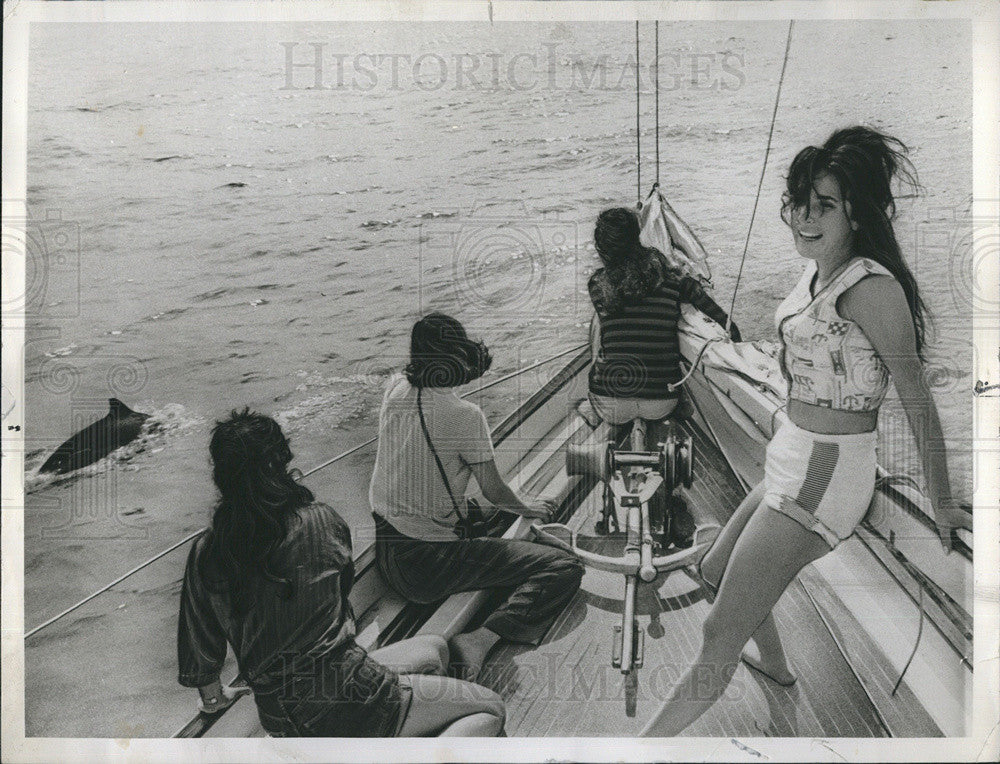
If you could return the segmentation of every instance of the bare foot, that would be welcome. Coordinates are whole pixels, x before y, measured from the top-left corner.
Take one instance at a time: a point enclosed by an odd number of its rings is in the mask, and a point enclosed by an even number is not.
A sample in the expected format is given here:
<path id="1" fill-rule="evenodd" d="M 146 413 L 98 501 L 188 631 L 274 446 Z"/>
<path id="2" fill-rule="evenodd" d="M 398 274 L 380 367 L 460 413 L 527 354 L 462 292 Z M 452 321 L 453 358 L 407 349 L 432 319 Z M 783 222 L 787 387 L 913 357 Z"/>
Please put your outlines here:
<path id="1" fill-rule="evenodd" d="M 779 666 L 768 666 L 764 665 L 757 647 L 753 643 L 749 643 L 746 647 L 741 655 L 741 660 L 753 669 L 757 671 L 781 686 L 788 687 L 794 684 L 797 678 L 785 665 Z"/>
<path id="2" fill-rule="evenodd" d="M 475 681 L 481 669 L 486 656 L 499 639 L 498 635 L 486 628 L 481 628 L 471 632 L 454 635 L 449 641 L 451 664 L 456 676 L 467 681 Z"/>

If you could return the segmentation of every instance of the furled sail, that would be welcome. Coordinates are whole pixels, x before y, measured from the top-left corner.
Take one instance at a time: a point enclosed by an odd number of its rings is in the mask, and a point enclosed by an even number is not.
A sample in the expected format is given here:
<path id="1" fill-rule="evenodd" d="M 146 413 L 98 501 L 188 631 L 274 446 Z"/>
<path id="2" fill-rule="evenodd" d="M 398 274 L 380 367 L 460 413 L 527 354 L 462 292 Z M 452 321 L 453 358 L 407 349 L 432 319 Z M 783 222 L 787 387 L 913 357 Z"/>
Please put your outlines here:
<path id="1" fill-rule="evenodd" d="M 652 191 L 638 211 L 641 227 L 640 240 L 646 247 L 654 247 L 663 253 L 669 263 L 685 274 L 699 279 L 703 284 L 711 284 L 711 274 L 706 255 L 699 241 L 683 241 L 686 236 L 693 236 L 692 232 L 679 229 L 674 231 L 674 236 L 682 240 L 674 241 L 668 223 L 668 217 L 677 217 L 657 186 Z"/>

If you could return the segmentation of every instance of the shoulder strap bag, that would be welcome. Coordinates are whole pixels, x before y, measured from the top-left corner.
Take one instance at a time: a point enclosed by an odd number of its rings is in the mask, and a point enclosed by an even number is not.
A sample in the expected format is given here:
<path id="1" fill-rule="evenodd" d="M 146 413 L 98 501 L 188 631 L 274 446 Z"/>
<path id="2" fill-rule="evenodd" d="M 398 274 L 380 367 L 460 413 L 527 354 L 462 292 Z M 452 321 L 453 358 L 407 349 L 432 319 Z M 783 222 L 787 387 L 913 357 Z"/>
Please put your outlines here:
<path id="1" fill-rule="evenodd" d="M 427 443 L 435 460 L 439 472 L 452 503 L 457 519 L 455 530 L 460 539 L 471 539 L 489 535 L 495 526 L 494 520 L 501 514 L 496 512 L 491 519 L 486 516 L 475 499 L 469 498 L 465 499 L 466 511 L 464 515 L 459 509 L 459 505 L 453 493 L 443 465 L 431 439 L 423 414 L 421 397 L 422 389 L 418 387 L 417 394 L 417 401 L 420 423 Z"/>

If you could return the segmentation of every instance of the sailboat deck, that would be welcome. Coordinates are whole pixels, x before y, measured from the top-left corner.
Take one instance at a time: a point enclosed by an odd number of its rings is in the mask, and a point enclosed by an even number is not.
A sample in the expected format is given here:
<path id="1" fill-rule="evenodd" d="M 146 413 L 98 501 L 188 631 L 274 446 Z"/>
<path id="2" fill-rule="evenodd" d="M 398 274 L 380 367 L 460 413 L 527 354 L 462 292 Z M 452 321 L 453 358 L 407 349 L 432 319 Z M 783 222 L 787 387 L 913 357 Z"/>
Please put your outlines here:
<path id="1" fill-rule="evenodd" d="M 611 665 L 612 629 L 621 620 L 623 580 L 620 575 L 588 569 L 579 592 L 538 648 L 509 644 L 497 649 L 478 680 L 503 696 L 507 705 L 507 734 L 511 736 L 631 736 L 637 734 L 659 706 L 682 671 L 692 664 L 701 641 L 701 625 L 710 607 L 696 581 L 681 569 L 640 586 L 636 607 L 639 626 L 644 633 L 644 663 L 633 686 L 627 688 L 625 677 Z M 779 686 L 741 664 L 723 698 L 684 734 L 695 736 L 778 736 L 879 737 L 889 733 L 802 584 L 796 580 L 777 605 L 776 617 L 797 682 L 791 689 Z M 707 513 L 722 523 L 742 499 L 742 489 L 717 452 L 697 430 L 695 482 L 686 497 L 696 515 Z M 585 498 L 570 523 L 584 533 L 592 527 L 602 502 L 600 485 Z M 587 539 L 589 548 L 608 554 L 620 552 L 621 541 L 611 537 Z"/>
<path id="2" fill-rule="evenodd" d="M 639 587 L 635 611 L 644 640 L 644 664 L 628 678 L 610 664 L 614 626 L 621 621 L 624 581 L 619 574 L 588 569 L 580 589 L 537 648 L 505 643 L 494 650 L 477 681 L 497 691 L 507 703 L 507 736 L 587 737 L 636 735 L 657 710 L 680 675 L 695 659 L 701 640 L 701 628 L 710 606 L 697 582 L 681 568 Z M 814 566 L 808 566 L 776 605 L 775 614 L 797 684 L 785 689 L 741 664 L 724 696 L 684 735 L 711 737 L 931 737 L 943 734 L 906 682 L 893 694 L 897 671 Z M 607 426 L 589 427 L 571 402 L 577 399 L 571 389 L 550 413 L 557 416 L 518 420 L 507 442 L 505 473 L 528 494 L 558 497 L 582 548 L 616 557 L 622 550 L 621 536 L 596 536 L 592 530 L 602 502 L 602 486 L 591 478 L 568 478 L 565 469 L 566 441 L 600 441 L 607 437 Z M 360 607 L 359 638 L 366 646 L 393 642 L 419 632 L 449 635 L 480 623 L 499 593 L 458 593 L 437 607 L 405 605 L 389 594 L 373 568 L 352 594 L 369 604 Z M 683 493 L 698 523 L 723 523 L 744 497 L 744 490 L 722 453 L 699 426 L 688 421 L 684 426 L 695 440 L 694 485 Z M 262 735 L 253 704 L 240 703 L 206 734 L 213 737 Z M 845 544 L 825 562 L 849 552 L 851 568 L 871 577 L 878 563 L 863 551 Z"/>

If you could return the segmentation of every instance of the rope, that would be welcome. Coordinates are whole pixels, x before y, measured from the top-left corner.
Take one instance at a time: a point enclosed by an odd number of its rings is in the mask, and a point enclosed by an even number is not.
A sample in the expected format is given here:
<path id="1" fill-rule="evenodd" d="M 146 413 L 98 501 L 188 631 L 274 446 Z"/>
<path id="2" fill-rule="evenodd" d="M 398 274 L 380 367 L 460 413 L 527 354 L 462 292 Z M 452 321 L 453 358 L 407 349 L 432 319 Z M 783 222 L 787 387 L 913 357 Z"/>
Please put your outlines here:
<path id="1" fill-rule="evenodd" d="M 659 130 L 660 126 L 659 115 L 659 94 L 658 79 L 659 57 L 659 24 L 658 20 L 654 22 L 655 40 L 654 77 L 655 103 L 655 145 L 656 167 L 656 186 L 658 187 L 660 183 L 660 151 Z"/>
<path id="2" fill-rule="evenodd" d="M 726 323 L 726 334 L 730 331 L 734 307 L 748 249 L 749 242 L 763 184 L 771 146 L 777 112 L 780 100 L 780 96 L 789 56 L 790 46 L 794 21 L 790 19 L 788 30 L 784 55 L 770 126 L 763 164 L 750 220 L 729 312 Z"/>
<path id="3" fill-rule="evenodd" d="M 709 339 L 704 343 L 688 371 L 677 383 L 668 383 L 668 389 L 672 391 L 683 386 L 685 382 L 689 379 L 696 370 L 703 356 L 709 345 L 728 339 L 728 336 L 724 337 L 717 337 Z"/>
<path id="4" fill-rule="evenodd" d="M 56 622 L 173 551 L 204 534 L 209 529 L 205 527 L 187 536 L 71 606 L 25 633 L 25 640 Z M 582 351 L 590 343 L 585 343 L 573 347 L 523 368 L 510 373 L 466 393 L 461 396 L 465 398 L 482 392 L 512 378 L 569 354 Z M 313 474 L 376 442 L 378 437 L 374 437 L 302 473 L 303 478 Z"/>
<path id="5" fill-rule="evenodd" d="M 640 126 L 640 91 L 639 60 L 639 20 L 635 21 L 635 45 L 636 87 L 636 157 L 637 179 L 637 197 L 640 208 L 642 206 L 641 163 Z"/>
<path id="6" fill-rule="evenodd" d="M 922 635 L 925 618 L 925 613 L 923 604 L 924 591 L 922 585 L 918 589 L 919 595 L 918 606 L 920 615 L 917 635 L 913 649 L 891 693 L 891 697 L 895 695 L 901 683 L 917 652 Z"/>

